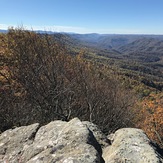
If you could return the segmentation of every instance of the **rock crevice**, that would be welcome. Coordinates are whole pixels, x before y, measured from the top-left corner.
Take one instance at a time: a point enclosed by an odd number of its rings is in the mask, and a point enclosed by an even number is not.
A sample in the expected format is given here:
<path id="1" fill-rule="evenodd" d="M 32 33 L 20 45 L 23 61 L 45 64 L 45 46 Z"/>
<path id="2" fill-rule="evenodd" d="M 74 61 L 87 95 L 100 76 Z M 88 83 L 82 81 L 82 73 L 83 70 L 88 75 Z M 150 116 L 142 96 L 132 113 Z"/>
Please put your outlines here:
<path id="1" fill-rule="evenodd" d="M 107 137 L 103 134 L 95 124 L 86 121 L 82 122 L 77 118 L 75 118 L 68 122 L 59 121 L 61 120 L 51 122 L 44 126 L 40 127 L 38 123 L 32 125 L 19 127 L 14 129 L 7 130 L 0 135 L 0 162 L 19 163 L 105 163 L 121 163 L 125 162 L 138 163 L 158 163 L 162 163 L 163 161 L 161 154 L 158 151 L 157 146 L 152 145 L 152 143 L 147 137 L 143 131 L 139 129 L 129 128 L 119 129 L 113 134 Z"/>

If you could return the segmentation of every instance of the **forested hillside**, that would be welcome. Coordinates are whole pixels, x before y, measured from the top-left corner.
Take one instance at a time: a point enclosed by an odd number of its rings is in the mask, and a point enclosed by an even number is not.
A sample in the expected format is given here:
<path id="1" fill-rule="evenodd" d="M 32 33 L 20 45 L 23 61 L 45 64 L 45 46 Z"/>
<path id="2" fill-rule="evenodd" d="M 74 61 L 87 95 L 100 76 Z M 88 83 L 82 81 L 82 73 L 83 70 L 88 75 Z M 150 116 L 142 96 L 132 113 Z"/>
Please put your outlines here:
<path id="1" fill-rule="evenodd" d="M 52 33 L 54 34 L 37 33 L 30 31 L 26 31 L 22 29 L 9 29 L 8 33 L 4 34 L 0 34 L 0 132 L 15 126 L 20 126 L 38 122 L 41 124 L 45 124 L 53 120 L 60 119 L 66 121 L 78 116 L 82 120 L 88 120 L 98 125 L 106 133 L 111 132 L 123 127 L 139 127 L 145 129 L 148 134 L 153 140 L 162 145 L 163 139 L 163 102 L 163 95 L 162 91 L 163 87 L 163 51 L 162 36 L 158 36 L 122 35 L 124 36 L 91 34 L 85 35 Z"/>
<path id="2" fill-rule="evenodd" d="M 106 62 L 107 65 L 111 65 L 113 67 L 118 68 L 123 75 L 129 76 L 144 84 L 148 86 L 153 87 L 161 91 L 163 87 L 163 36 L 151 35 L 100 35 L 94 34 L 82 35 L 74 34 L 70 35 L 75 43 L 77 38 L 82 46 L 89 48 L 89 52 L 91 51 L 95 56 L 96 60 L 100 62 Z M 91 55 L 88 56 L 91 57 Z"/>

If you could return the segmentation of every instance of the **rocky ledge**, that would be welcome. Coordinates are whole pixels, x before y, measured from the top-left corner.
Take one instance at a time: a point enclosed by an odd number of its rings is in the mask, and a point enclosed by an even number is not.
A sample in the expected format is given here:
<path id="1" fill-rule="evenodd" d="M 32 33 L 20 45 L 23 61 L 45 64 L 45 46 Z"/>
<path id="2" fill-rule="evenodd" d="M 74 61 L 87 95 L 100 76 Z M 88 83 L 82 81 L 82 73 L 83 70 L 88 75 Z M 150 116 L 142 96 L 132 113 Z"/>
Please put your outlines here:
<path id="1" fill-rule="evenodd" d="M 27 126 L 24 126 L 13 129 L 8 130 L 4 132 L 0 135 L 0 162 L 5 163 L 105 163 L 103 162 L 110 163 L 162 163 L 163 159 L 161 155 L 161 149 L 153 144 L 142 130 L 133 128 L 125 128 L 117 130 L 114 134 L 112 134 L 107 137 L 99 130 L 97 126 L 89 122 L 81 122 L 77 117 L 68 122 L 58 121 L 54 121 L 44 126 L 40 127 L 38 123 Z"/>

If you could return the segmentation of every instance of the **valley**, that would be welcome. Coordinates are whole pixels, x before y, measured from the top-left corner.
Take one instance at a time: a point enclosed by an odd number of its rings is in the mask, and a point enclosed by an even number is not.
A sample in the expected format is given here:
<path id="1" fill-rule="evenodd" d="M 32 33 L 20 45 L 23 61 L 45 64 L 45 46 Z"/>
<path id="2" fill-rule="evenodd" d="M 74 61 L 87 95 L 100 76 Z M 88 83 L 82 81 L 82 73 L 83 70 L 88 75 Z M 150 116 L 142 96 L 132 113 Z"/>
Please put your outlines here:
<path id="1" fill-rule="evenodd" d="M 111 35 L 89 34 L 82 35 L 80 34 L 54 34 L 54 38 L 58 41 L 62 42 L 74 55 L 79 53 L 80 49 L 84 49 L 85 53 L 85 57 L 87 58 L 106 65 L 111 67 L 123 75 L 133 78 L 143 83 L 148 86 L 153 87 L 161 91 L 163 88 L 163 36 L 161 35 Z M 146 80 L 146 82 L 143 81 Z"/>

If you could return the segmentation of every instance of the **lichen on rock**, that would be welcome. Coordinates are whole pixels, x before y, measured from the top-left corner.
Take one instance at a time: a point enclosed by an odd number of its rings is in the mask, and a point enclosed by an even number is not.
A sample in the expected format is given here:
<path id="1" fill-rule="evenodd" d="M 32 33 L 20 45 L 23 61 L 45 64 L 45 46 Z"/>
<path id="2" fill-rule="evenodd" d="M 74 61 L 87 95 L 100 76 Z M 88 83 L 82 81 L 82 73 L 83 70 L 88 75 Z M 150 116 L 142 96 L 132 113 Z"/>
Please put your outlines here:
<path id="1" fill-rule="evenodd" d="M 0 162 L 5 163 L 60 163 L 121 163 L 125 162 L 134 163 L 158 163 L 162 163 L 163 161 L 162 157 L 143 131 L 139 129 L 129 128 L 120 129 L 108 137 L 102 133 L 98 127 L 94 124 L 86 121 L 82 122 L 78 118 L 74 118 L 68 122 L 61 121 L 59 120 L 51 122 L 49 124 L 40 127 L 38 123 L 32 125 L 19 127 L 14 129 L 7 130 L 0 135 Z"/>

